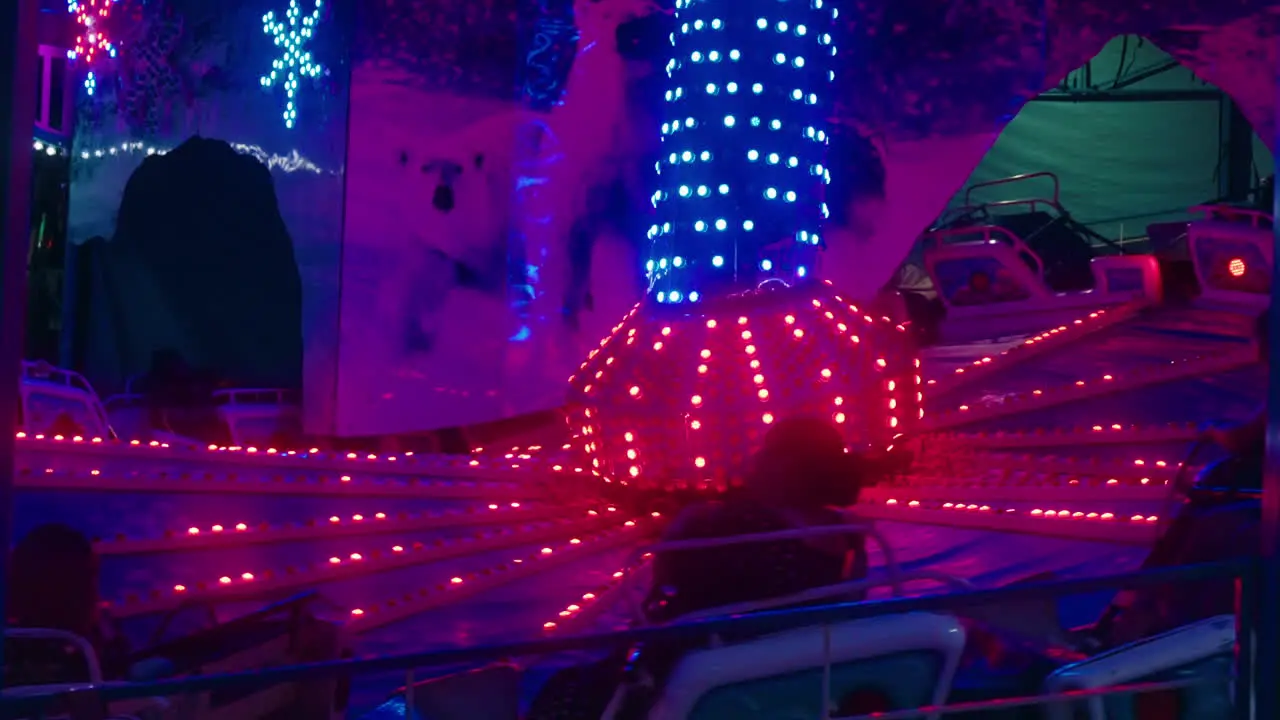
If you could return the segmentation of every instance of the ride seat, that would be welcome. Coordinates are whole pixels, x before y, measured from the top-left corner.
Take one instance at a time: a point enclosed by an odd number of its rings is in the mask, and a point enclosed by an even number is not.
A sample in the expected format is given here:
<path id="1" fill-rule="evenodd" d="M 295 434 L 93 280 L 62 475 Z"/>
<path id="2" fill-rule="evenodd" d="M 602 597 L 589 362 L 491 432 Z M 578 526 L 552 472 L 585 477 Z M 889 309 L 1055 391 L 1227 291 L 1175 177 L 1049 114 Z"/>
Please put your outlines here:
<path id="1" fill-rule="evenodd" d="M 1221 615 L 1125 645 L 1083 661 L 1062 667 L 1050 675 L 1045 682 L 1045 693 L 1054 694 L 1134 683 L 1206 679 L 1206 683 L 1164 692 L 1141 694 L 1120 694 L 1046 706 L 1046 720 L 1130 720 L 1143 717 L 1145 708 L 1165 708 L 1167 713 L 1157 717 L 1221 718 L 1230 717 L 1232 702 L 1230 681 L 1234 664 L 1235 620 L 1234 615 Z"/>
<path id="2" fill-rule="evenodd" d="M 1159 263 L 1154 256 L 1148 255 L 1097 256 L 1088 264 L 1093 276 L 1092 284 L 1095 292 L 1112 297 L 1128 297 L 1134 299 L 1144 298 L 1150 302 L 1157 303 L 1163 299 L 1163 280 Z"/>
<path id="3" fill-rule="evenodd" d="M 750 717 L 780 718 L 825 717 L 829 709 L 837 709 L 843 714 L 861 714 L 942 704 L 946 699 L 965 644 L 966 633 L 958 620 L 944 615 L 914 613 L 785 631 L 738 644 L 692 652 L 678 662 L 648 717 L 652 720 L 726 720 Z M 826 681 L 828 709 L 818 706 Z"/>

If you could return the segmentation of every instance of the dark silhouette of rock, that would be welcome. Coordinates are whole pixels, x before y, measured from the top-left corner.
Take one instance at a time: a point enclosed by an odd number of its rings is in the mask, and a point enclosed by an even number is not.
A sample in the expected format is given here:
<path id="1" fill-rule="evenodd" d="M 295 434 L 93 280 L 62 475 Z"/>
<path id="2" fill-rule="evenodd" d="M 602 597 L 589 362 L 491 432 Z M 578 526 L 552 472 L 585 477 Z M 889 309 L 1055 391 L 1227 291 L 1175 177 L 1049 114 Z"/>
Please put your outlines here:
<path id="1" fill-rule="evenodd" d="M 125 187 L 113 240 L 105 245 L 104 269 L 114 276 L 106 293 L 112 297 L 116 343 L 124 373 L 143 372 L 154 349 L 175 348 L 194 367 L 210 371 L 239 386 L 299 387 L 303 354 L 301 280 L 289 234 L 281 216 L 270 172 L 254 158 L 236 152 L 227 142 L 194 137 L 163 156 L 149 157 L 133 174 Z M 163 313 L 146 306 L 163 302 Z"/>

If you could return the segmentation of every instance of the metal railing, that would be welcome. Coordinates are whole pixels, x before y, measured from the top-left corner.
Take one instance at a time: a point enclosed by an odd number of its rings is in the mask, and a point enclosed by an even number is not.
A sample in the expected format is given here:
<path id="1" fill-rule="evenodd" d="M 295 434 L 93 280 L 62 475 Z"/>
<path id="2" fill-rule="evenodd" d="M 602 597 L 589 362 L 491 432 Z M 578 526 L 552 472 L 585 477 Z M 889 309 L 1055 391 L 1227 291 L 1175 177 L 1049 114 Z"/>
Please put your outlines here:
<path id="1" fill-rule="evenodd" d="M 642 642 L 669 641 L 697 642 L 722 633 L 767 633 L 912 612 L 955 612 L 1000 603 L 1022 602 L 1116 590 L 1135 590 L 1169 584 L 1234 579 L 1240 579 L 1235 695 L 1241 718 L 1246 718 L 1254 685 L 1252 675 L 1254 609 L 1249 601 L 1257 574 L 1254 561 L 1245 559 L 1088 578 L 1028 583 L 983 590 L 766 611 L 744 616 L 718 617 L 636 629 L 366 658 L 339 660 L 216 675 L 173 678 L 141 683 L 111 682 L 75 691 L 92 694 L 102 701 L 193 695 L 212 691 L 261 689 L 278 684 L 390 672 L 413 673 L 415 669 L 450 668 L 576 651 L 614 649 Z M 1062 702 L 1069 698 L 1096 696 L 1099 692 L 1128 693 L 1165 689 L 1163 682 L 1149 687 L 1135 685 L 1050 697 L 1008 698 L 987 703 L 896 712 L 885 717 L 913 717 L 975 711 L 984 708 Z M 37 716 L 60 698 L 73 693 L 60 693 L 20 697 L 0 693 L 0 717 Z"/>

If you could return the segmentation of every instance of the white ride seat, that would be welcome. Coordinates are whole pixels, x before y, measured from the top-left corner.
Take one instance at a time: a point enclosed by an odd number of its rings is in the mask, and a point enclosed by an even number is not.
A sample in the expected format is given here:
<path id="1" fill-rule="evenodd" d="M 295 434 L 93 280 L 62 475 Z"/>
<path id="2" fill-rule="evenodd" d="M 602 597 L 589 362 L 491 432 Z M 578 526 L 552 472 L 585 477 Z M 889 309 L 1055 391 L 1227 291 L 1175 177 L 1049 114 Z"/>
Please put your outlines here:
<path id="1" fill-rule="evenodd" d="M 1205 303 L 1260 311 L 1269 306 L 1274 245 L 1271 215 L 1264 212 L 1226 206 L 1199 206 L 1191 208 L 1192 212 L 1202 212 L 1205 218 L 1187 224 L 1187 241 L 1200 291 L 1200 300 Z"/>
<path id="2" fill-rule="evenodd" d="M 1046 679 L 1045 692 L 1053 694 L 1133 683 L 1181 680 L 1195 678 L 1209 680 L 1206 684 L 1176 690 L 1177 717 L 1198 718 L 1224 718 L 1230 716 L 1232 703 L 1230 681 L 1234 662 L 1235 616 L 1223 615 L 1188 625 L 1160 635 L 1131 643 L 1083 661 L 1060 668 Z M 1139 716 L 1134 707 L 1143 701 L 1139 695 L 1120 694 L 1072 702 L 1047 705 L 1046 713 L 1047 720 L 1129 720 Z"/>
<path id="3" fill-rule="evenodd" d="M 827 716 L 821 705 L 824 692 L 830 709 L 838 708 L 856 693 L 871 693 L 895 709 L 942 704 L 946 699 L 965 644 L 965 632 L 959 621 L 949 616 L 914 613 L 846 622 L 824 627 L 810 627 L 773 634 L 743 643 L 693 652 L 677 663 L 658 701 L 649 714 L 650 720 L 725 720 L 751 717 L 772 718 L 807 718 Z"/>
<path id="4" fill-rule="evenodd" d="M 292 391 L 277 389 L 230 389 L 215 392 L 213 396 L 219 417 L 225 425 L 233 444 L 239 446 L 268 445 L 280 436 L 296 438 L 301 434 L 301 411 Z"/>
<path id="5" fill-rule="evenodd" d="M 102 403 L 86 378 L 78 373 L 58 368 L 43 362 L 31 362 L 23 361 L 20 387 L 21 415 L 20 428 L 29 434 L 46 433 L 60 417 L 70 420 L 82 431 L 85 438 L 111 439 L 115 437 Z"/>

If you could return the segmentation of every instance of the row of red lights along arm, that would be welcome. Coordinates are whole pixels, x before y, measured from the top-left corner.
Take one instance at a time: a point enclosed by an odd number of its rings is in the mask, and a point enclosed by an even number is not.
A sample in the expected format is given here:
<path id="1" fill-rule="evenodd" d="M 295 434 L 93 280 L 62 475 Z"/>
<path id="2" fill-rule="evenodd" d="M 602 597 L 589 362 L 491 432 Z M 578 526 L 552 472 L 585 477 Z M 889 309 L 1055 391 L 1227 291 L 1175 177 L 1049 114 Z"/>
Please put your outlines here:
<path id="1" fill-rule="evenodd" d="M 574 373 L 570 375 L 567 381 L 570 385 L 574 385 L 578 380 L 578 374 L 586 371 L 592 360 L 609 348 L 616 338 L 620 336 L 623 328 L 637 313 L 641 305 L 638 303 L 601 339 L 597 347 L 589 351 L 586 357 Z M 600 380 L 604 372 L 598 371 L 595 375 L 596 380 Z M 611 365 L 614 361 L 610 359 L 606 364 Z"/>
<path id="2" fill-rule="evenodd" d="M 912 367 L 910 372 L 913 382 L 912 387 L 902 387 L 907 384 L 906 378 L 885 379 L 888 427 L 894 434 L 901 432 L 900 417 L 907 414 L 912 404 L 904 401 L 914 394 L 914 407 L 916 417 L 908 419 L 921 422 L 924 418 L 923 372 L 919 356 L 915 355 L 912 359 Z M 861 319 L 868 324 L 875 324 L 876 320 L 871 315 L 861 314 L 856 306 L 847 302 L 841 295 L 837 294 L 833 296 L 836 303 L 845 307 L 856 316 L 861 315 Z M 835 323 L 836 330 L 846 333 L 846 325 L 838 322 L 835 316 L 829 309 L 822 313 L 828 322 Z M 907 331 L 904 325 L 895 323 L 888 317 L 883 316 L 878 320 L 881 324 L 893 326 L 896 331 L 903 332 Z M 838 407 L 833 419 L 838 423 L 843 422 L 845 414 Z M 877 368 L 883 370 L 889 366 L 884 358 L 878 358 L 876 362 Z M 815 300 L 813 303 L 815 310 L 821 310 L 821 303 Z M 830 377 L 829 370 L 822 370 L 824 380 Z M 840 398 L 836 397 L 836 406 L 841 405 Z M 856 344 L 859 338 L 855 335 L 852 339 Z M 824 281 L 829 286 L 833 283 Z"/>
<path id="3" fill-rule="evenodd" d="M 259 598 L 275 593 L 310 587 L 320 583 L 360 576 L 539 542 L 546 542 L 596 531 L 610 524 L 612 513 L 589 512 L 583 519 L 539 523 L 523 527 L 476 533 L 472 537 L 376 548 L 366 552 L 349 553 L 346 557 L 334 556 L 308 567 L 300 568 L 289 567 L 280 572 L 264 571 L 225 575 L 206 583 L 179 584 L 163 590 L 153 590 L 144 597 L 128 596 L 112 606 L 115 616 L 127 617 L 171 610 L 184 603 L 241 601 Z"/>
<path id="4" fill-rule="evenodd" d="M 885 502 L 908 493 L 917 500 L 953 500 L 959 496 L 976 503 L 1046 503 L 1053 502 L 1076 503 L 1107 502 L 1147 502 L 1163 500 L 1168 494 L 1165 484 L 1131 485 L 1079 482 L 1008 485 L 975 484 L 970 486 L 953 480 L 931 484 L 927 478 L 909 486 L 865 488 L 858 498 L 871 502 Z"/>
<path id="5" fill-rule="evenodd" d="M 527 500 L 539 498 L 545 491 L 531 484 L 484 481 L 447 481 L 417 478 L 396 478 L 388 482 L 375 478 L 346 475 L 311 477 L 300 475 L 237 473 L 216 474 L 212 473 L 175 472 L 158 468 L 149 472 L 135 469 L 125 475 L 109 470 L 47 467 L 34 468 L 27 465 L 33 458 L 19 456 L 14 485 L 22 489 L 181 493 L 196 493 L 365 497 L 402 497 L 444 499 L 508 500 L 514 497 Z M 54 457 L 48 457 L 45 462 L 58 462 Z"/>
<path id="6" fill-rule="evenodd" d="M 216 549 L 274 543 L 319 540 L 337 537 L 365 536 L 397 532 L 412 532 L 487 525 L 544 521 L 567 516 L 576 517 L 582 508 L 567 509 L 550 505 L 524 507 L 518 502 L 500 504 L 494 503 L 464 510 L 431 513 L 379 512 L 329 516 L 304 522 L 278 525 L 239 522 L 189 527 L 182 531 L 168 531 L 160 538 L 131 538 L 120 535 L 113 538 L 95 540 L 95 550 L 100 555 L 122 555 Z"/>
<path id="7" fill-rule="evenodd" d="M 1101 511 L 1085 511 L 1046 507 L 1027 510 L 1004 508 L 982 503 L 962 503 L 895 498 L 879 504 L 858 505 L 856 516 L 869 519 L 938 525 L 1004 532 L 1061 537 L 1079 540 L 1092 540 L 1125 544 L 1149 545 L 1156 537 L 1158 520 L 1157 516 Z"/>
<path id="8" fill-rule="evenodd" d="M 357 634 L 371 631 L 430 610 L 456 603 L 514 581 L 521 580 L 608 549 L 637 541 L 638 530 L 644 523 L 628 520 L 620 527 L 604 531 L 589 537 L 575 538 L 557 547 L 549 546 L 527 556 L 467 575 L 454 577 L 448 582 L 402 595 L 377 604 L 351 609 L 347 627 L 350 631 Z"/>
<path id="9" fill-rule="evenodd" d="M 37 447 L 56 443 L 60 453 L 81 453 L 121 455 L 132 458 L 157 459 L 251 465 L 257 467 L 312 469 L 320 468 L 336 471 L 361 472 L 375 472 L 388 475 L 408 475 L 425 474 L 466 479 L 510 478 L 510 469 L 521 469 L 519 458 L 514 462 L 503 457 L 476 457 L 430 454 L 416 454 L 411 451 L 387 454 L 323 451 L 317 448 L 302 450 L 285 450 L 269 447 L 211 445 L 202 449 L 175 447 L 163 442 L 134 440 L 119 442 L 93 437 L 17 432 L 16 439 L 24 442 L 22 447 Z"/>
<path id="10" fill-rule="evenodd" d="M 603 613 L 617 606 L 619 601 L 634 590 L 630 581 L 647 563 L 651 557 L 651 553 L 645 553 L 641 559 L 641 563 L 630 568 L 624 567 L 612 573 L 609 581 L 591 590 L 559 611 L 554 619 L 545 621 L 542 625 L 543 632 L 563 632 L 574 627 L 589 623 Z"/>
<path id="11" fill-rule="evenodd" d="M 1009 348 L 993 356 L 985 356 L 965 366 L 956 368 L 939 378 L 933 378 L 928 381 L 932 395 L 936 397 L 958 390 L 1038 356 L 1049 350 L 1059 349 L 1133 317 L 1150 305 L 1147 301 L 1141 300 L 1116 308 L 1096 310 L 1069 323 L 1049 329 L 1028 338 L 1020 344 Z"/>
<path id="12" fill-rule="evenodd" d="M 1097 377 L 1081 379 L 1069 385 L 1034 390 L 1007 398 L 1000 404 L 977 406 L 962 404 L 954 409 L 932 413 L 926 424 L 928 430 L 935 432 L 978 422 L 1035 412 L 1067 403 L 1188 379 L 1229 372 L 1256 363 L 1256 351 L 1251 349 L 1212 357 L 1196 358 L 1148 367 L 1129 369 L 1123 376 L 1109 373 Z"/>
<path id="13" fill-rule="evenodd" d="M 1016 481 L 1018 475 L 1083 477 L 1104 478 L 1108 483 L 1134 485 L 1163 485 L 1177 474 L 1178 464 L 1160 460 L 1135 459 L 1130 461 L 1095 458 L 1078 458 L 1023 454 L 1016 455 L 985 452 L 951 453 L 942 463 L 922 465 L 922 472 L 940 471 L 946 476 L 965 474 L 984 478 L 988 484 L 1002 484 Z"/>
<path id="14" fill-rule="evenodd" d="M 1143 426 L 1114 424 L 1045 429 L 1041 428 L 1027 431 L 1003 431 L 960 433 L 944 433 L 931 436 L 931 441 L 957 447 L 981 449 L 1043 448 L 1061 446 L 1077 447 L 1099 445 L 1137 445 L 1192 441 L 1201 436 L 1202 432 L 1196 423 L 1175 423 L 1177 424 Z"/>

